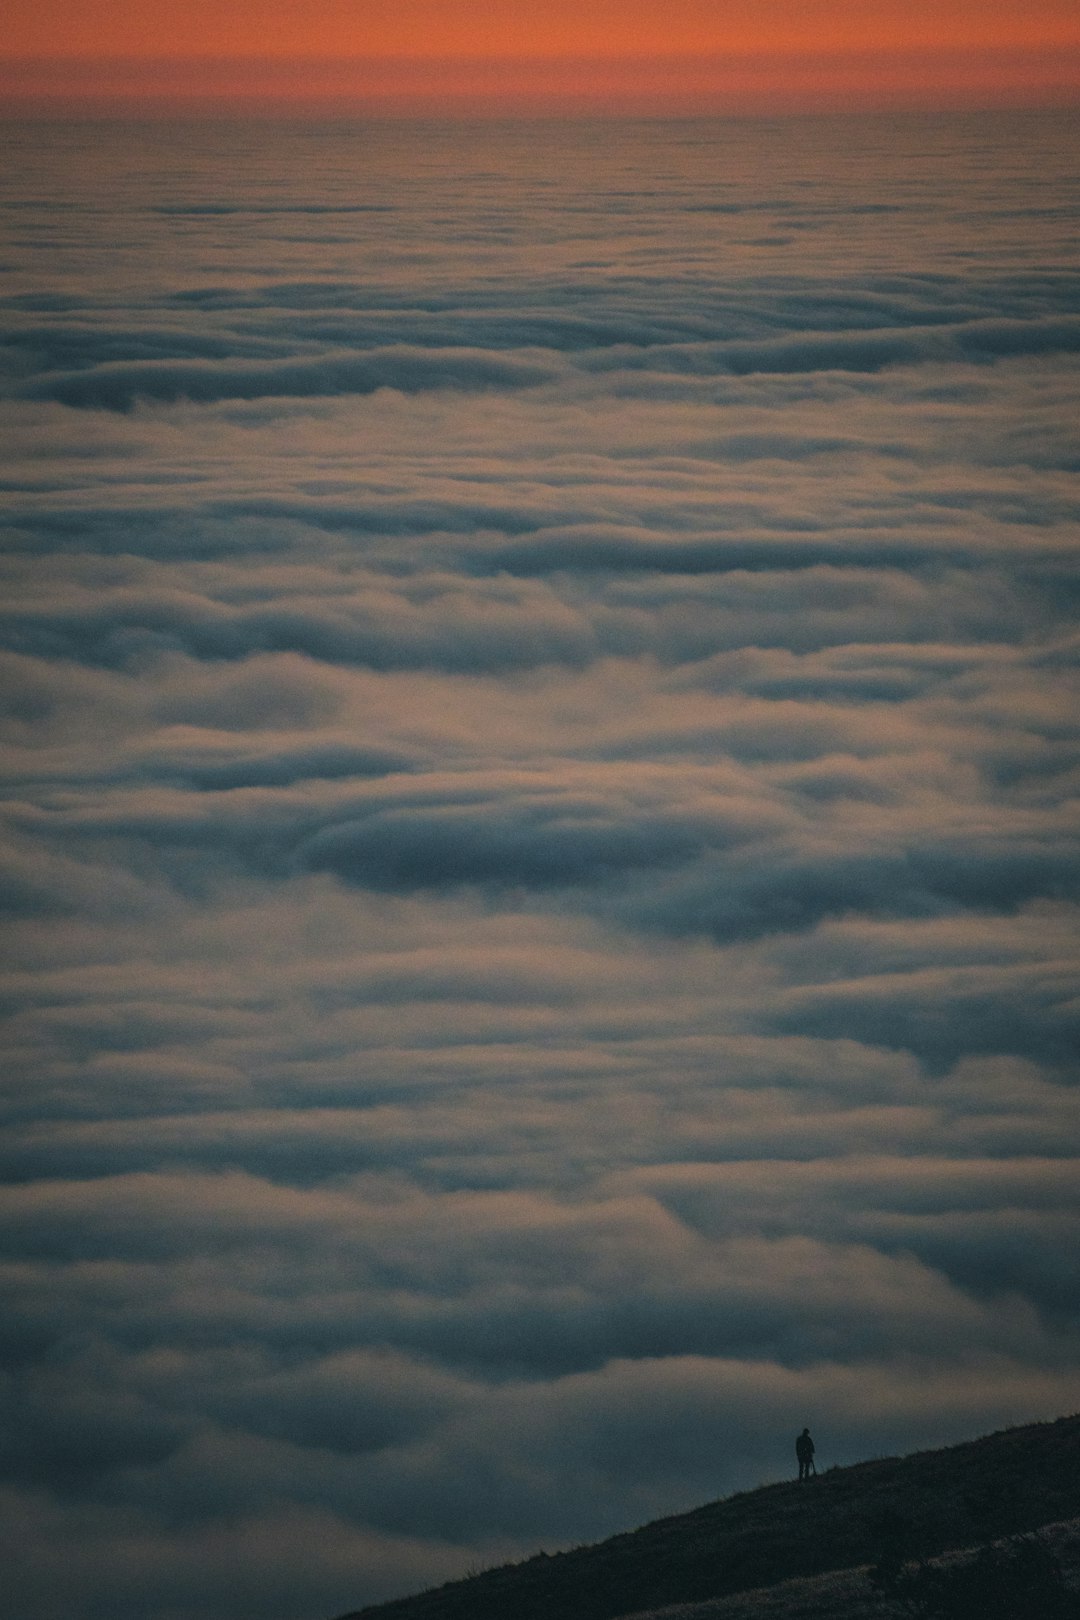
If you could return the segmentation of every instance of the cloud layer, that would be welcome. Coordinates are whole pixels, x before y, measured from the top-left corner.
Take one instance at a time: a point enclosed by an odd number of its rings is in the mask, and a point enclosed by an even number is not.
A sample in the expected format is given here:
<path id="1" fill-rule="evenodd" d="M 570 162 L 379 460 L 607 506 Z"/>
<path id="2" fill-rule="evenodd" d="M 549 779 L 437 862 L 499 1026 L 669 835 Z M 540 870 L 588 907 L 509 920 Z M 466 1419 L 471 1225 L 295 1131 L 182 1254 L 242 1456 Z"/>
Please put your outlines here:
<path id="1" fill-rule="evenodd" d="M 281 1620 L 346 1610 L 486 1563 L 597 1536 L 788 1471 L 792 1433 L 811 1422 L 825 1464 L 947 1440 L 1077 1406 L 1077 899 L 1076 373 L 1080 304 L 1061 123 L 1049 115 L 1018 119 L 582 126 L 96 127 L 13 128 L 3 275 L 5 488 L 0 647 L 5 772 L 0 887 L 6 910 L 1 1211 L 4 1562 L 21 1620 Z"/>

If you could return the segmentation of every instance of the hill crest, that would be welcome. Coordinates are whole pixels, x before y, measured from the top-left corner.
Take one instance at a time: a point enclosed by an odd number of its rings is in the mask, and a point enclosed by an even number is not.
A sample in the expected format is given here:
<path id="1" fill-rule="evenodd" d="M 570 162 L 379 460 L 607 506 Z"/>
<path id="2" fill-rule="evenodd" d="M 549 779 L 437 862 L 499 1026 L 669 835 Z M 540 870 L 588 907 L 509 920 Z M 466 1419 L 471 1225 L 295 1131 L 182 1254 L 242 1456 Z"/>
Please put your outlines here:
<path id="1" fill-rule="evenodd" d="M 907 1557 L 928 1557 L 1080 1516 L 1080 1414 L 1050 1422 L 1012 1428 L 945 1448 L 832 1468 L 807 1485 L 791 1481 L 758 1487 L 592 1544 L 495 1568 L 424 1592 L 350 1612 L 340 1620 L 513 1620 L 626 1620 L 629 1616 L 772 1586 L 783 1581 L 853 1568 L 876 1560 L 888 1544 L 902 1541 Z"/>

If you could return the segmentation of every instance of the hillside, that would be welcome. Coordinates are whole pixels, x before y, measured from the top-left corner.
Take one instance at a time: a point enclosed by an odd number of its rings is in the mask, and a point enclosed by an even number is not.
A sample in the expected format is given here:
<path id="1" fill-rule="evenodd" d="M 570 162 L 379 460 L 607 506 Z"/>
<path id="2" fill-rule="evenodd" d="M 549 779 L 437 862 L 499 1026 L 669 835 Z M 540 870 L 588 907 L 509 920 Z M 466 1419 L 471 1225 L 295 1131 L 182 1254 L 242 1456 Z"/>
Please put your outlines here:
<path id="1" fill-rule="evenodd" d="M 792 1481 L 744 1492 L 595 1544 L 498 1568 L 420 1594 L 355 1611 L 346 1620 L 534 1620 L 607 1620 L 709 1600 L 872 1563 L 890 1543 L 909 1556 L 927 1557 L 1080 1516 L 1080 1414 L 1048 1423 L 1015 1428 L 948 1448 L 832 1469 L 805 1486 Z"/>
<path id="2" fill-rule="evenodd" d="M 623 1620 L 913 1620 L 910 1608 L 887 1599 L 871 1580 L 871 1566 L 864 1565 L 819 1575 L 792 1579 L 769 1586 L 693 1604 L 679 1604 L 619 1618 Z M 1080 1591 L 1080 1519 L 1045 1527 L 1034 1535 L 1055 1558 L 1073 1592 Z M 930 1561 L 934 1568 L 954 1569 L 970 1561 L 971 1550 L 963 1550 Z M 1048 1620 L 1034 1609 L 1026 1607 L 1019 1620 Z"/>

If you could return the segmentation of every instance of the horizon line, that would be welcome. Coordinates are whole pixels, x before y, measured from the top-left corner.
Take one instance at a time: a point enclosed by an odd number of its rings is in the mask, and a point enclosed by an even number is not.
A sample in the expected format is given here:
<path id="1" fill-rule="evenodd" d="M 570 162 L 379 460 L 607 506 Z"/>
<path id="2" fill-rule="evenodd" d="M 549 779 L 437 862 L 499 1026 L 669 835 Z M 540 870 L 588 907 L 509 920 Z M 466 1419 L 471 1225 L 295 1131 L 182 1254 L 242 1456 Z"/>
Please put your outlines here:
<path id="1" fill-rule="evenodd" d="M 995 46 L 976 51 L 930 47 L 881 50 L 647 54 L 310 56 L 242 55 L 0 56 L 0 89 L 5 116 L 54 114 L 63 107 L 97 117 L 113 109 L 203 115 L 214 108 L 309 113 L 314 109 L 378 116 L 442 113 L 516 118 L 578 111 L 593 115 L 757 116 L 846 111 L 1068 109 L 1080 103 L 1080 50 L 1040 47 L 1020 52 Z"/>

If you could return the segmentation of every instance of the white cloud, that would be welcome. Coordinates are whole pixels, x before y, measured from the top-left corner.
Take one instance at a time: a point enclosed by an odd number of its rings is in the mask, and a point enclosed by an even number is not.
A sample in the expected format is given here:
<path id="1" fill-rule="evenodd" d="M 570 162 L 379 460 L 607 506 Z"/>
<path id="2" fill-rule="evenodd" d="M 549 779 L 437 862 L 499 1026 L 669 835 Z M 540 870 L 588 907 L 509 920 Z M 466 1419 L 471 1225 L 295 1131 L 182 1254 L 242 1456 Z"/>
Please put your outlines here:
<path id="1" fill-rule="evenodd" d="M 1035 181 L 1053 191 L 1065 148 L 1049 123 L 939 126 L 941 150 L 897 124 L 887 149 L 836 125 L 765 127 L 641 126 L 588 146 L 555 125 L 504 151 L 478 131 L 272 129 L 226 155 L 209 127 L 187 149 L 103 125 L 74 169 L 63 128 L 30 145 L 1 290 L 9 362 L 0 412 L 10 443 L 2 573 L 4 1017 L 0 1468 L 13 1537 L 4 1554 L 21 1620 L 265 1620 L 346 1609 L 492 1561 L 605 1533 L 787 1471 L 790 1432 L 810 1420 L 830 1462 L 938 1443 L 1077 1404 L 1076 1013 L 1075 265 L 1063 210 L 1029 211 Z"/>

